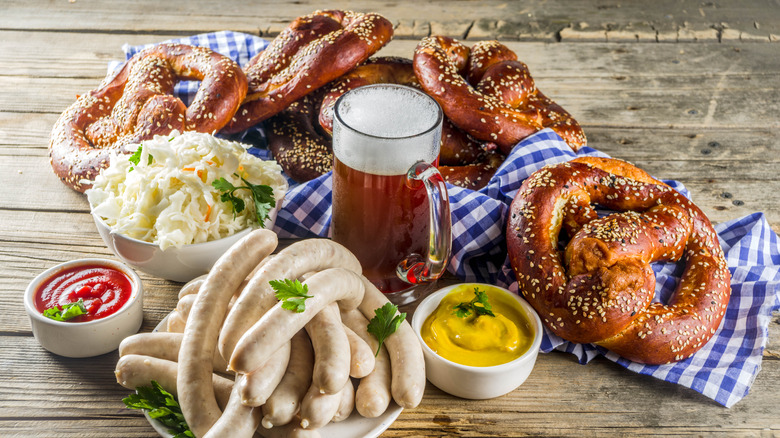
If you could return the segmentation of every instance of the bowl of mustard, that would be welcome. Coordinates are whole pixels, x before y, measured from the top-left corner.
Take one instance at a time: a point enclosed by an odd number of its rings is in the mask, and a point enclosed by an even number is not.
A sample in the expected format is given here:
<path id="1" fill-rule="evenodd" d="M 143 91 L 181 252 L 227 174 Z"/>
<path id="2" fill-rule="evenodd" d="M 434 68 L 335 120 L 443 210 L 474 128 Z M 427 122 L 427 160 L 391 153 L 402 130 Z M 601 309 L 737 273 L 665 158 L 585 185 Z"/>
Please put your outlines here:
<path id="1" fill-rule="evenodd" d="M 449 286 L 432 293 L 419 304 L 412 318 L 412 326 L 421 342 L 425 358 L 427 378 L 433 385 L 454 396 L 470 399 L 488 399 L 498 397 L 514 390 L 526 380 L 534 366 L 542 339 L 542 323 L 535 311 L 524 299 L 504 288 L 482 283 L 467 283 Z"/>

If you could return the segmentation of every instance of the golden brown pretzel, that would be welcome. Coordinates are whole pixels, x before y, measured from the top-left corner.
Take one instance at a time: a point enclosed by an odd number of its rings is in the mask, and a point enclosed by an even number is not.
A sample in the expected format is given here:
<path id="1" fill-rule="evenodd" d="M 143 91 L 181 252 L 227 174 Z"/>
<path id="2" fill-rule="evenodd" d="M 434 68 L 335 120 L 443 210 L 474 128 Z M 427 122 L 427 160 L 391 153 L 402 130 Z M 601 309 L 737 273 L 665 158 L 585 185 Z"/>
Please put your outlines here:
<path id="1" fill-rule="evenodd" d="M 504 154 L 508 154 L 519 141 L 545 127 L 549 127 L 558 133 L 575 151 L 586 144 L 586 139 L 578 123 L 562 108 L 553 102 L 536 89 L 526 65 L 516 59 L 516 55 L 505 46 L 495 41 L 486 41 L 475 44 L 470 51 L 466 68 L 451 61 L 453 51 L 468 50 L 463 44 L 449 37 L 429 37 L 422 40 L 415 50 L 414 69 L 423 89 L 437 100 L 453 123 L 477 139 L 497 143 Z"/>
<path id="2" fill-rule="evenodd" d="M 92 181 L 102 168 L 107 166 L 111 150 L 121 152 L 122 146 L 151 138 L 155 135 L 168 135 L 173 129 L 212 133 L 220 129 L 229 121 L 245 97 L 247 90 L 247 79 L 238 65 L 229 58 L 205 48 L 178 44 L 163 44 L 146 49 L 133 56 L 116 75 L 98 88 L 79 97 L 60 117 L 53 127 L 49 149 L 53 169 L 63 182 L 75 190 L 82 192 L 91 186 L 81 180 Z M 201 80 L 201 85 L 189 108 L 180 100 L 170 94 L 176 82 L 184 79 Z"/>
<path id="3" fill-rule="evenodd" d="M 393 31 L 392 23 L 377 13 L 359 13 L 348 11 L 331 10 L 316 12 L 296 19 L 278 36 L 271 43 L 268 48 L 254 57 L 246 68 L 246 73 L 249 79 L 249 92 L 245 101 L 229 125 L 223 130 L 227 133 L 240 132 L 280 112 L 293 102 L 351 70 L 365 61 L 391 39 Z"/>
<path id="4" fill-rule="evenodd" d="M 609 159 L 573 160 L 542 168 L 524 181 L 511 206 L 507 229 L 507 243 L 510 260 L 523 295 L 537 311 L 547 327 L 557 335 L 569 341 L 601 345 L 630 360 L 651 364 L 661 364 L 685 359 L 700 349 L 715 333 L 725 312 L 730 296 L 730 274 L 717 236 L 706 216 L 689 200 L 670 187 L 659 184 L 644 172 L 619 160 Z M 649 263 L 656 261 L 675 261 L 685 256 L 686 266 L 678 286 L 667 303 L 652 303 L 656 280 Z M 562 255 L 558 249 L 558 233 L 571 216 L 569 232 L 573 235 Z M 596 219 L 593 203 L 620 212 Z"/>

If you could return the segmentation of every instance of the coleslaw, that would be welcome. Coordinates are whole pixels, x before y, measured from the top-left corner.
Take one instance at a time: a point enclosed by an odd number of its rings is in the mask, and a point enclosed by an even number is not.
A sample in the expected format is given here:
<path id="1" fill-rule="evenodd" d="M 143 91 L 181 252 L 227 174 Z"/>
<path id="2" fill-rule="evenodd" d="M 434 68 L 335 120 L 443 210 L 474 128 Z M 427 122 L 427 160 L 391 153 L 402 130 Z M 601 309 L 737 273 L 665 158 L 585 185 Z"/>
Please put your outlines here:
<path id="1" fill-rule="evenodd" d="M 135 154 L 112 154 L 109 166 L 102 170 L 86 193 L 93 213 L 102 218 L 112 231 L 136 239 L 157 244 L 163 249 L 214 240 L 229 236 L 248 227 L 263 226 L 257 223 L 251 190 L 236 190 L 235 196 L 241 198 L 246 206 L 241 212 L 235 211 L 232 203 L 221 200 L 222 193 L 212 184 L 221 177 L 238 187 L 247 183 L 270 186 L 275 200 L 282 199 L 287 188 L 287 183 L 278 164 L 273 160 L 265 161 L 248 153 L 244 145 L 202 133 L 173 131 L 169 136 L 157 136 L 138 145 L 130 145 L 126 148 Z"/>

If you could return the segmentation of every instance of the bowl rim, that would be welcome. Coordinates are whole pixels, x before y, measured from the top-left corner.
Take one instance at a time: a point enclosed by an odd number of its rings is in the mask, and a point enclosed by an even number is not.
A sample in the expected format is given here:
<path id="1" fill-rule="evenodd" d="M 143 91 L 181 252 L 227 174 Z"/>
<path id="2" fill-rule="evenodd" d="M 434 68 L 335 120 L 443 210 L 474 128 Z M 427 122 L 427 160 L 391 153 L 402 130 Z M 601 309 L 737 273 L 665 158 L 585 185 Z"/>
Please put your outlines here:
<path id="1" fill-rule="evenodd" d="M 538 354 L 541 345 L 543 326 L 540 318 L 535 310 L 525 299 L 503 287 L 487 283 L 467 282 L 444 287 L 432 293 L 420 302 L 412 317 L 412 326 L 424 352 L 452 367 L 461 370 L 479 374 L 490 374 L 504 372 L 515 368 L 533 360 Z M 454 289 L 465 285 L 488 286 L 496 289 L 514 298 L 520 305 L 526 315 L 533 324 L 534 339 L 528 350 L 519 357 L 509 362 L 501 364 L 483 367 L 466 365 L 454 362 L 441 356 L 432 350 L 421 336 L 421 329 L 425 319 L 436 309 L 443 298 Z M 431 305 L 431 311 L 424 314 L 416 312 L 424 305 L 433 301 L 437 301 Z"/>
<path id="2" fill-rule="evenodd" d="M 46 269 L 29 282 L 24 294 L 24 306 L 30 318 L 38 322 L 60 327 L 87 327 L 93 325 L 104 324 L 121 317 L 127 316 L 128 312 L 121 311 L 127 309 L 142 299 L 143 291 L 143 286 L 140 278 L 136 272 L 122 262 L 109 259 L 92 257 L 76 259 L 61 263 Z M 42 283 L 56 274 L 69 268 L 88 264 L 95 264 L 107 266 L 121 271 L 130 279 L 132 286 L 131 295 L 126 303 L 115 312 L 103 318 L 82 322 L 59 321 L 43 316 L 34 305 L 33 298 Z"/>
<path id="3" fill-rule="evenodd" d="M 222 241 L 224 239 L 240 237 L 260 227 L 253 224 L 234 233 L 216 240 L 187 244 L 183 245 L 181 248 L 173 247 L 161 249 L 159 244 L 145 241 L 128 236 L 113 230 L 105 221 L 101 216 L 91 211 L 91 214 L 96 222 L 107 230 L 110 235 L 118 236 L 131 242 L 132 243 L 148 247 L 151 249 L 157 249 L 161 251 L 176 250 L 182 250 L 185 248 L 194 248 Z"/>

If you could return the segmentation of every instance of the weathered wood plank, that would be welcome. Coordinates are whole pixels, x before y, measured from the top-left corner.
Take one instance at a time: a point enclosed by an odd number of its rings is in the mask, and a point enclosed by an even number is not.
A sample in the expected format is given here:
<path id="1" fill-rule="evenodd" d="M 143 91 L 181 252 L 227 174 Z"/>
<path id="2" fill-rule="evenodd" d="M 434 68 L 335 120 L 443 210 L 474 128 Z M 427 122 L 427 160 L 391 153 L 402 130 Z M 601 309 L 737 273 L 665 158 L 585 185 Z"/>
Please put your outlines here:
<path id="1" fill-rule="evenodd" d="M 506 2 L 494 0 L 479 3 L 446 1 L 440 0 L 414 4 L 413 8 L 403 2 L 389 4 L 375 0 L 371 1 L 330 2 L 326 7 L 380 12 L 396 24 L 396 38 L 415 38 L 433 33 L 473 39 L 494 38 L 521 40 L 585 40 L 643 42 L 670 41 L 741 41 L 745 40 L 769 42 L 780 33 L 780 15 L 776 4 L 769 0 L 721 3 L 709 2 L 702 3 L 667 0 L 650 3 L 632 2 L 617 4 L 597 4 L 589 2 L 543 1 Z M 200 0 L 187 3 L 187 7 L 145 0 L 140 2 L 124 1 L 104 5 L 87 2 L 5 2 L 6 11 L 0 19 L 0 29 L 66 30 L 76 32 L 91 30 L 110 34 L 121 28 L 148 34 L 167 32 L 186 34 L 226 29 L 274 35 L 281 31 L 292 19 L 324 7 L 319 1 L 307 0 L 287 4 L 271 3 L 247 4 L 239 1 L 221 2 L 217 12 L 211 4 Z"/>
<path id="2" fill-rule="evenodd" d="M 611 79 L 619 83 L 631 77 L 667 76 L 689 81 L 699 76 L 714 77 L 749 75 L 757 81 L 763 80 L 763 75 L 774 76 L 780 68 L 776 46 L 764 44 L 677 44 L 645 45 L 614 43 L 545 43 L 528 41 L 520 42 L 501 39 L 528 65 L 533 75 L 538 78 L 576 76 Z M 0 61 L 5 67 L 3 76 L 67 78 L 93 80 L 92 88 L 105 76 L 108 62 L 125 58 L 120 46 L 126 43 L 131 45 L 161 42 L 177 36 L 172 34 L 145 34 L 121 33 L 111 34 L 55 32 L 45 33 L 21 30 L 0 30 Z M 419 38 L 407 40 L 392 40 L 378 55 L 412 57 Z M 68 53 L 67 59 L 62 59 L 62 53 Z"/>

